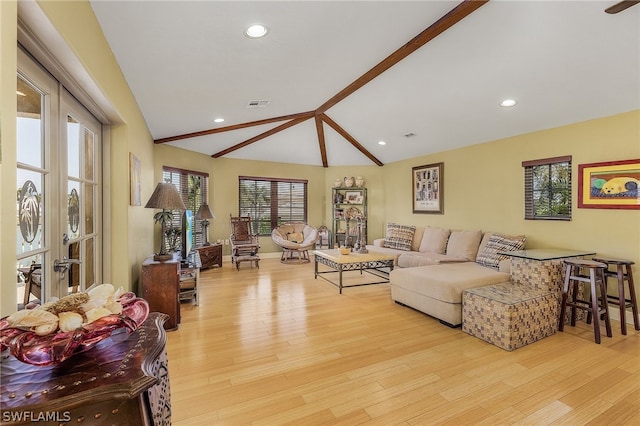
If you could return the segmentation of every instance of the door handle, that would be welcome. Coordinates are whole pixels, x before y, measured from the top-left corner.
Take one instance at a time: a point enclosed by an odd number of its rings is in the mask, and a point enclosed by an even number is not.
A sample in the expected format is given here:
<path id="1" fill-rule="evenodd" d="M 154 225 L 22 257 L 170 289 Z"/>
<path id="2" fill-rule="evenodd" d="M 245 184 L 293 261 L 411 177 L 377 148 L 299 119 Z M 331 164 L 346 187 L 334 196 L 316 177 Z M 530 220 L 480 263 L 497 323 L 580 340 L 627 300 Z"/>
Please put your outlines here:
<path id="1" fill-rule="evenodd" d="M 78 264 L 78 265 L 82 263 L 82 261 L 77 259 L 69 259 L 65 256 L 63 256 L 62 260 L 56 259 L 55 258 L 53 268 L 55 272 L 60 272 L 61 274 L 61 278 L 64 279 L 66 271 L 68 270 L 70 264 Z"/>

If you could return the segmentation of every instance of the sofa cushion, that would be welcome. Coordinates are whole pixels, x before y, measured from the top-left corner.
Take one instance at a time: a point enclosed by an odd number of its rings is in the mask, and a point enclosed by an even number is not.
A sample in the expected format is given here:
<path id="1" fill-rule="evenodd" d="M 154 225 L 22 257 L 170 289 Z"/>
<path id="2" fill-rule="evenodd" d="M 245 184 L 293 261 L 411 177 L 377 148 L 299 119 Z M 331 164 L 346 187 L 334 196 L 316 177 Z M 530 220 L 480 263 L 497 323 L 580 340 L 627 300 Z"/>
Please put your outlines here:
<path id="1" fill-rule="evenodd" d="M 401 253 L 397 260 L 397 266 L 403 268 L 408 268 L 413 267 L 446 263 L 467 262 L 467 258 L 457 258 L 443 254 L 433 253 L 425 252 L 427 253 L 419 252 Z"/>
<path id="2" fill-rule="evenodd" d="M 510 274 L 497 271 L 493 269 L 484 267 L 474 262 L 465 262 L 461 263 L 448 263 L 435 265 L 395 269 L 390 272 L 390 278 L 391 286 L 395 286 L 448 303 L 461 304 L 462 300 L 462 292 L 467 289 L 506 282 L 510 280 Z"/>
<path id="3" fill-rule="evenodd" d="M 384 243 L 384 247 L 402 250 L 410 251 L 412 247 L 412 243 L 416 228 L 415 226 L 403 225 L 392 223 L 388 223 Z"/>
<path id="4" fill-rule="evenodd" d="M 439 254 L 445 254 L 448 240 L 451 232 L 449 229 L 427 227 L 424 232 L 418 251 Z"/>
<path id="5" fill-rule="evenodd" d="M 478 250 L 482 237 L 482 232 L 478 230 L 473 231 L 455 230 L 451 232 L 447 245 L 446 254 L 453 257 L 465 258 L 470 261 L 475 261 Z"/>
<path id="6" fill-rule="evenodd" d="M 425 232 L 425 227 L 421 226 L 416 226 L 412 243 L 412 247 L 411 250 L 416 252 L 419 251 L 424 232 Z"/>
<path id="7" fill-rule="evenodd" d="M 509 256 L 497 254 L 500 252 L 505 252 L 519 250 L 524 248 L 526 240 L 525 236 L 510 236 L 499 234 L 492 234 L 489 238 L 486 244 L 482 246 L 476 257 L 476 262 L 481 265 L 495 269 L 499 269 L 499 262 L 505 259 Z"/>

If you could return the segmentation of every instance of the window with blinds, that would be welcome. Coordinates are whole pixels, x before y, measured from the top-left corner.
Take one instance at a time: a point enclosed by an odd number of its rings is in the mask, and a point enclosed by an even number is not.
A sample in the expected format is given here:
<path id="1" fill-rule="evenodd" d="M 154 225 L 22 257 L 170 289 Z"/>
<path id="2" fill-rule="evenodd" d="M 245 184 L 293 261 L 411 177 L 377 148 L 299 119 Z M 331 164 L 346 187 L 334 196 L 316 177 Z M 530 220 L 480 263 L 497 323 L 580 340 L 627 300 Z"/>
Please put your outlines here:
<path id="1" fill-rule="evenodd" d="M 168 167 L 163 167 L 163 181 L 173 183 L 180 194 L 185 205 L 194 217 L 193 222 L 193 228 L 191 246 L 201 246 L 204 242 L 203 228 L 200 220 L 195 219 L 196 214 L 201 205 L 207 203 L 208 185 L 208 173 L 180 169 Z M 183 237 L 182 233 L 184 229 L 183 222 L 185 212 L 179 211 L 172 211 L 172 221 L 171 226 L 167 231 L 165 242 L 168 250 L 176 251 L 181 249 Z"/>
<path id="2" fill-rule="evenodd" d="M 534 220 L 571 220 L 571 206 L 572 202 L 571 189 L 571 156 L 564 156 L 538 160 L 526 161 L 521 164 L 525 170 L 525 219 Z"/>
<path id="3" fill-rule="evenodd" d="M 270 178 L 240 176 L 239 181 L 239 210 L 240 216 L 250 216 L 252 223 L 252 231 L 261 235 L 270 235 L 273 229 L 282 223 L 293 222 L 307 222 L 307 180 L 278 179 Z"/>

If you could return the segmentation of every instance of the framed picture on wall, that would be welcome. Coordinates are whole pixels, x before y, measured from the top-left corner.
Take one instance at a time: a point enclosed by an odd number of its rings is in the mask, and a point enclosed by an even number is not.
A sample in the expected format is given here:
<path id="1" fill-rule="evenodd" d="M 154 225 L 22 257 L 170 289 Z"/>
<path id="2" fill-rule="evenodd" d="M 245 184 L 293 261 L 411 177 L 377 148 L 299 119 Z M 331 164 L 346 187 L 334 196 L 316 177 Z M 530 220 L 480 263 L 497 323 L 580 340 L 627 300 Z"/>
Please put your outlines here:
<path id="1" fill-rule="evenodd" d="M 444 162 L 414 167 L 412 169 L 412 185 L 413 213 L 430 213 L 443 214 L 444 210 L 443 189 L 443 176 Z"/>
<path id="2" fill-rule="evenodd" d="M 611 209 L 640 209 L 640 159 L 583 164 L 579 165 L 578 208 Z"/>

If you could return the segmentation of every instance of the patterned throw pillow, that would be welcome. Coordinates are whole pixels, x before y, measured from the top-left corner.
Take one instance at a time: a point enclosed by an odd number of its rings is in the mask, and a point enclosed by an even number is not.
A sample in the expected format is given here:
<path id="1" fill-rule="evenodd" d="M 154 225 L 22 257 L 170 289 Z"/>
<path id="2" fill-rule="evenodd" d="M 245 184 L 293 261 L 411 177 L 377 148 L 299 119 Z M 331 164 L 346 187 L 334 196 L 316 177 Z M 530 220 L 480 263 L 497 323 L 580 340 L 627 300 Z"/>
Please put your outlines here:
<path id="1" fill-rule="evenodd" d="M 499 269 L 499 265 L 500 261 L 507 258 L 507 255 L 499 255 L 498 252 L 506 252 L 520 250 L 524 248 L 526 240 L 525 236 L 509 236 L 498 234 L 493 234 L 484 247 L 478 254 L 476 258 L 476 262 L 481 265 L 495 269 Z"/>
<path id="2" fill-rule="evenodd" d="M 400 249 L 398 250 L 410 251 L 412 247 L 412 242 L 416 228 L 415 226 L 401 225 L 394 223 L 388 223 L 383 246 L 387 248 Z"/>

